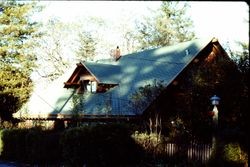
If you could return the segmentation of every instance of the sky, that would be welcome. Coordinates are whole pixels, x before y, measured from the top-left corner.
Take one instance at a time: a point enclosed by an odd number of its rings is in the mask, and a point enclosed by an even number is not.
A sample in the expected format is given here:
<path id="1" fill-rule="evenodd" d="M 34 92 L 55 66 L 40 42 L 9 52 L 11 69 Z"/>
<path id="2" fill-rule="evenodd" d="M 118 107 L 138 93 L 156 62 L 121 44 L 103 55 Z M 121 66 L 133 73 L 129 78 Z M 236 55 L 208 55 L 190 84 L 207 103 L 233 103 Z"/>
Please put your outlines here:
<path id="1" fill-rule="evenodd" d="M 189 10 L 187 14 L 190 16 L 194 23 L 194 29 L 196 34 L 198 38 L 209 37 L 216 37 L 220 40 L 225 41 L 242 41 L 249 42 L 249 8 L 246 2 L 203 2 L 193 1 L 189 3 L 191 8 Z M 46 7 L 40 15 L 39 13 L 40 19 L 46 20 L 51 17 L 56 17 L 60 19 L 65 22 L 72 22 L 76 21 L 85 16 L 96 16 L 104 18 L 113 22 L 123 19 L 124 13 L 133 16 L 133 18 L 138 18 L 149 13 L 149 8 L 155 9 L 158 8 L 161 2 L 159 1 L 91 1 L 41 1 L 41 3 L 46 5 Z"/>
<path id="2" fill-rule="evenodd" d="M 240 2 L 234 1 L 236 2 L 191 2 L 191 16 L 194 22 L 195 29 L 197 37 L 215 36 L 219 39 L 226 41 L 240 41 L 249 42 L 249 8 L 246 2 Z"/>

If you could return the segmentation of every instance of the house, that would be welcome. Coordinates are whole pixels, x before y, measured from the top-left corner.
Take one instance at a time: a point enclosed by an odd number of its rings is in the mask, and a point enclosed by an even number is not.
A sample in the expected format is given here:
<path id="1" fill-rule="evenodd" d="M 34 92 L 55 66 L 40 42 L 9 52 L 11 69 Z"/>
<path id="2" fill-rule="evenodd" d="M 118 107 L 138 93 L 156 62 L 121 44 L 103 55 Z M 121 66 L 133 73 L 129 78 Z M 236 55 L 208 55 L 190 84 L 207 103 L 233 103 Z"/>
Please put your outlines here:
<path id="1" fill-rule="evenodd" d="M 69 120 L 75 118 L 83 120 L 102 120 L 123 119 L 128 120 L 135 119 L 141 116 L 154 100 L 150 101 L 145 105 L 139 109 L 133 106 L 131 100 L 131 96 L 142 86 L 153 84 L 157 81 L 162 81 L 163 85 L 166 89 L 177 83 L 176 79 L 190 66 L 195 65 L 202 61 L 211 62 L 216 56 L 222 56 L 226 54 L 222 47 L 216 38 L 210 39 L 196 39 L 191 41 L 180 43 L 176 45 L 146 50 L 136 53 L 119 56 L 113 59 L 105 59 L 94 62 L 79 62 L 73 70 L 72 69 L 56 80 L 45 90 L 35 90 L 28 102 L 20 111 L 14 114 L 15 118 L 30 120 L 55 120 L 59 119 L 64 120 Z"/>

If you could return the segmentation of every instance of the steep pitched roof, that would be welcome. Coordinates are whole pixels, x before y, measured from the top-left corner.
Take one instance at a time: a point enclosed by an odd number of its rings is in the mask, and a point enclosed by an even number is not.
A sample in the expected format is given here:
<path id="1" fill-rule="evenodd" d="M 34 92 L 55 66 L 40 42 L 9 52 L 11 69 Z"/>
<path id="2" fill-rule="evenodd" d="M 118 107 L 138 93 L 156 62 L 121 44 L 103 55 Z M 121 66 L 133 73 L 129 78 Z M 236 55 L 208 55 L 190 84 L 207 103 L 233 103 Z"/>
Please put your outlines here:
<path id="1" fill-rule="evenodd" d="M 164 86 L 166 86 L 172 82 L 175 78 L 198 54 L 211 40 L 204 39 L 206 40 L 197 39 L 192 41 L 186 42 L 181 43 L 176 45 L 153 49 L 148 50 L 123 56 L 117 61 L 113 61 L 108 63 L 120 67 L 120 78 L 122 78 L 119 83 L 119 86 L 112 89 L 109 93 L 112 98 L 112 102 L 111 106 L 112 110 L 111 114 L 117 115 L 126 113 L 127 115 L 134 114 L 142 114 L 143 109 L 138 113 L 135 109 L 130 106 L 130 99 L 132 94 L 140 87 L 142 87 L 148 84 L 152 84 L 156 80 L 164 82 Z M 97 65 L 103 61 L 101 61 L 95 64 Z"/>
<path id="2" fill-rule="evenodd" d="M 114 84 L 118 84 L 121 79 L 120 75 L 121 73 L 120 66 L 116 65 L 109 64 L 105 64 L 92 62 L 81 62 L 88 70 L 90 72 L 97 78 L 99 83 Z"/>
<path id="3" fill-rule="evenodd" d="M 176 45 L 147 50 L 132 54 L 124 55 L 117 61 L 107 60 L 100 60 L 96 62 L 81 62 L 82 65 L 92 74 L 96 77 L 99 83 L 119 84 L 105 93 L 87 94 L 82 95 L 84 99 L 84 105 L 77 110 L 85 117 L 94 115 L 103 116 L 107 115 L 112 116 L 131 116 L 144 113 L 143 112 L 147 106 L 139 111 L 131 106 L 131 95 L 140 87 L 142 87 L 148 84 L 152 84 L 156 80 L 163 81 L 164 86 L 168 86 L 199 53 L 204 48 L 213 40 L 206 39 L 198 39 L 187 42 L 180 43 Z M 71 115 L 73 108 L 76 107 L 72 102 L 72 98 L 75 92 L 71 89 L 66 89 L 59 85 L 53 89 L 54 98 L 53 102 L 47 100 L 48 95 L 52 94 L 51 90 L 48 90 L 43 97 L 30 99 L 29 104 L 32 104 L 36 100 L 40 99 L 40 103 L 36 101 L 37 105 L 48 106 L 46 110 L 48 114 L 54 114 L 58 118 L 58 114 L 65 115 Z M 42 111 L 33 108 L 31 112 L 30 108 L 26 111 L 35 113 L 44 112 L 45 107 Z"/>

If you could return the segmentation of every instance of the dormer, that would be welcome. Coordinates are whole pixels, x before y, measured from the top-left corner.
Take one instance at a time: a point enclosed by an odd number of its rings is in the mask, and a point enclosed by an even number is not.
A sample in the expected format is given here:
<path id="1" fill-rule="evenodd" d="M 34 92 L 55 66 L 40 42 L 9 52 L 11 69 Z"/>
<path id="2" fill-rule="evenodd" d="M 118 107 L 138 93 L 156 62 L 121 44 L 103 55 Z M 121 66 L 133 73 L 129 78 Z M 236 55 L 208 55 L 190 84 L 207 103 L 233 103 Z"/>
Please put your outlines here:
<path id="1" fill-rule="evenodd" d="M 64 88 L 72 88 L 77 89 L 77 93 L 83 93 L 87 92 L 94 93 L 101 93 L 105 92 L 114 87 L 118 85 L 117 79 L 117 70 L 120 69 L 112 65 L 100 64 L 99 63 L 81 62 L 82 63 L 78 63 L 76 68 L 70 77 L 67 82 L 64 83 Z"/>

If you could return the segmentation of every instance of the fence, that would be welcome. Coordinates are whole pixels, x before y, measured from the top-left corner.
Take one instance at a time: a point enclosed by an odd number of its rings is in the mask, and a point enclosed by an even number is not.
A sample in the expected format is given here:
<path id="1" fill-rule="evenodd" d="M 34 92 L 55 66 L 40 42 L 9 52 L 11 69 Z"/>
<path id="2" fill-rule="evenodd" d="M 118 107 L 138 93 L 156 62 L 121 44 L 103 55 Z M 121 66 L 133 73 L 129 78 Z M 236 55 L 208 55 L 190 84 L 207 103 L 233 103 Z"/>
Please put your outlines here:
<path id="1" fill-rule="evenodd" d="M 190 161 L 201 162 L 199 163 L 205 164 L 210 159 L 212 152 L 212 144 L 208 144 L 195 142 L 191 142 L 187 144 L 173 143 L 168 143 L 161 145 L 158 146 L 162 148 L 160 148 L 164 153 L 165 158 L 171 160 L 176 160 L 180 159 Z"/>

